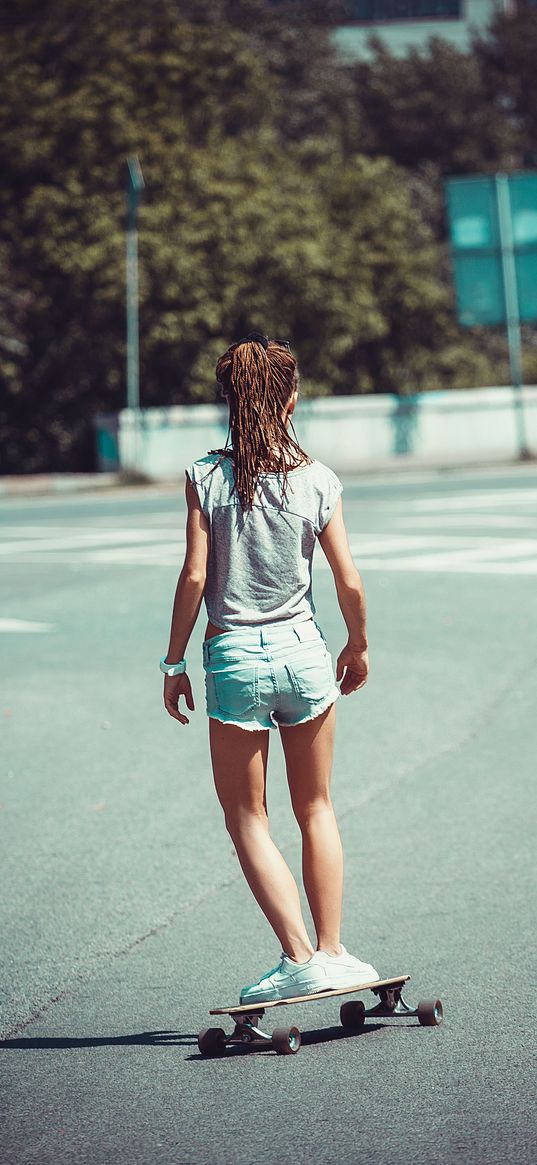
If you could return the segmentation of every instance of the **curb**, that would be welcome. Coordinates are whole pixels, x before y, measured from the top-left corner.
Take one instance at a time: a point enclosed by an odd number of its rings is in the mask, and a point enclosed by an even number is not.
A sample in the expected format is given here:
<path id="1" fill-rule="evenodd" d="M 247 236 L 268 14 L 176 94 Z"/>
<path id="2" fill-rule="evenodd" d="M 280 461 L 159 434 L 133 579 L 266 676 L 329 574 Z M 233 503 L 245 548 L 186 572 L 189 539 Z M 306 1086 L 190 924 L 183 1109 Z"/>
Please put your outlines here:
<path id="1" fill-rule="evenodd" d="M 0 478 L 0 497 L 22 497 L 36 495 L 77 492 L 83 490 L 109 488 L 122 484 L 119 473 L 104 473 L 72 474 L 35 474 L 7 475 Z"/>

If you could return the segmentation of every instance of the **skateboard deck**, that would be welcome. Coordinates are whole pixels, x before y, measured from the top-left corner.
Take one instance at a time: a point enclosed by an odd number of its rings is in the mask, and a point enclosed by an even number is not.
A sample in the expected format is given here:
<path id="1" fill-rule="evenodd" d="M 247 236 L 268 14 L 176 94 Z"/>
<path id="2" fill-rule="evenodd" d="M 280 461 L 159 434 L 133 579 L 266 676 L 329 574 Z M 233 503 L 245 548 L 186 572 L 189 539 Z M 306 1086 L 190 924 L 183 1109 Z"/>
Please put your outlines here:
<path id="1" fill-rule="evenodd" d="M 288 998 L 266 1001 L 262 1003 L 251 1003 L 209 1010 L 209 1015 L 229 1015 L 252 1014 L 261 1015 L 266 1009 L 326 998 L 338 995 L 355 993 L 389 985 L 402 985 L 410 979 L 410 975 L 403 975 L 391 979 L 379 980 L 354 986 L 332 989 L 326 989 L 322 991 Z"/>
<path id="2" fill-rule="evenodd" d="M 367 1009 L 361 1000 L 353 1000 L 343 1003 L 340 1009 L 340 1022 L 345 1028 L 357 1030 L 363 1026 L 366 1017 L 379 1017 L 416 1016 L 421 1026 L 437 1026 L 442 1022 L 443 1010 L 441 1000 L 421 1001 L 416 1008 L 409 1007 L 402 997 L 403 986 L 409 981 L 410 975 L 406 974 L 357 985 L 331 989 L 283 999 L 270 1000 L 260 1003 L 249 1003 L 211 1009 L 209 1015 L 227 1015 L 234 1020 L 235 1030 L 228 1037 L 222 1028 L 203 1029 L 198 1035 L 198 1046 L 202 1056 L 223 1056 L 227 1047 L 238 1044 L 250 1049 L 270 1046 L 279 1054 L 295 1054 L 301 1046 L 301 1035 L 297 1027 L 275 1029 L 271 1035 L 261 1030 L 259 1023 L 266 1011 L 271 1008 L 315 1001 L 332 997 L 370 991 L 379 997 L 379 1003 Z"/>

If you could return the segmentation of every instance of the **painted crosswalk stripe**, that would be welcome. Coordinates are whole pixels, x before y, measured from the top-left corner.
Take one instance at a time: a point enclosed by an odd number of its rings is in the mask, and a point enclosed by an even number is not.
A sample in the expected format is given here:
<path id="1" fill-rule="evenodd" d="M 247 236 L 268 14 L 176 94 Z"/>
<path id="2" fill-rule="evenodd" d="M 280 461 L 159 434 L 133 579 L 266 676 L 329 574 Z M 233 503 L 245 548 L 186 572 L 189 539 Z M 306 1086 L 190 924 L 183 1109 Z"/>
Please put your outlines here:
<path id="1" fill-rule="evenodd" d="M 537 504 L 537 491 L 528 489 L 455 494 L 405 500 L 400 497 L 381 507 L 388 530 L 377 534 L 368 515 L 369 529 L 349 531 L 350 549 L 359 571 L 417 572 L 529 576 L 537 574 L 537 514 L 527 506 Z M 36 524 L 24 526 L 12 523 L 4 531 L 5 542 L 0 542 L 1 564 L 61 566 L 80 571 L 106 567 L 139 566 L 163 567 L 178 572 L 182 567 L 185 548 L 185 514 L 162 514 L 133 518 L 131 527 L 116 517 L 103 515 L 99 522 L 82 525 Z M 319 545 L 315 549 L 314 571 L 331 569 Z M 18 621 L 18 629 L 40 629 L 40 624 L 29 621 Z M 15 629 L 14 623 L 4 621 L 4 629 Z M 43 624 L 45 631 L 55 626 Z"/>
<path id="2" fill-rule="evenodd" d="M 537 575 L 537 556 L 536 558 L 512 562 L 488 561 L 470 562 L 472 561 L 448 562 L 427 560 L 422 562 L 418 559 L 377 559 L 365 560 L 360 569 L 364 575 L 369 571 L 432 573 L 503 575 L 511 577 L 521 575 Z"/>
<path id="3" fill-rule="evenodd" d="M 0 618 L 0 632 L 47 632 L 56 629 L 56 624 L 50 623 L 26 620 L 14 618 Z"/>
<path id="4" fill-rule="evenodd" d="M 5 555 L 12 553 L 23 553 L 37 548 L 41 551 L 67 548 L 74 549 L 79 547 L 83 549 L 92 545 L 98 546 L 104 543 L 116 544 L 121 543 L 126 544 L 143 542 L 152 543 L 162 541 L 162 530 L 155 531 L 150 529 L 139 529 L 131 531 L 118 530 L 106 531 L 99 530 L 67 535 L 63 534 L 53 538 L 29 538 L 10 541 L 0 542 L 0 554 Z M 170 532 L 170 540 L 184 542 L 184 535 L 179 539 L 174 539 Z"/>
<path id="5" fill-rule="evenodd" d="M 426 515 L 417 515 L 397 517 L 394 520 L 396 526 L 402 528 L 429 528 L 468 527 L 479 529 L 487 528 L 510 529 L 537 529 L 537 516 L 527 515 L 514 515 L 458 513 L 454 514 L 450 513 L 437 512 Z"/>
<path id="6" fill-rule="evenodd" d="M 455 493 L 424 498 L 419 498 L 408 501 L 399 500 L 397 505 L 418 510 L 465 510 L 511 506 L 520 506 L 533 505 L 537 509 L 537 489 L 521 489 L 519 490 L 510 490 L 488 491 L 480 493 L 465 492 L 459 494 Z"/>

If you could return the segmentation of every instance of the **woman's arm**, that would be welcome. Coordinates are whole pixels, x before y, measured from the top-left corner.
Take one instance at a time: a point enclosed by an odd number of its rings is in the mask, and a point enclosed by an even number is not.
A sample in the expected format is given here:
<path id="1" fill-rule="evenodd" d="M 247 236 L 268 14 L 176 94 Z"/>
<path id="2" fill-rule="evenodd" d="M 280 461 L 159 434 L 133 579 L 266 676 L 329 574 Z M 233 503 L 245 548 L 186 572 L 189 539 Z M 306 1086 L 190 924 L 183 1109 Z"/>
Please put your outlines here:
<path id="1" fill-rule="evenodd" d="M 187 476 L 185 486 L 185 494 L 188 510 L 186 530 L 187 543 L 184 562 L 177 584 L 174 601 L 168 650 L 164 662 L 176 663 L 184 658 L 186 648 L 200 609 L 205 588 L 210 540 L 209 523 L 201 508 L 195 488 Z M 178 700 L 184 694 L 188 709 L 195 710 L 190 683 L 187 673 L 173 677 L 165 676 L 164 685 L 164 703 L 168 712 L 182 723 L 189 723 L 188 718 L 178 711 Z"/>
<path id="2" fill-rule="evenodd" d="M 319 541 L 333 573 L 340 609 L 348 630 L 348 642 L 338 657 L 336 675 L 338 681 L 342 679 L 341 694 L 349 694 L 365 684 L 369 671 L 365 594 L 361 577 L 353 561 L 343 516 L 342 502 L 340 497 L 332 517 L 319 536 Z"/>

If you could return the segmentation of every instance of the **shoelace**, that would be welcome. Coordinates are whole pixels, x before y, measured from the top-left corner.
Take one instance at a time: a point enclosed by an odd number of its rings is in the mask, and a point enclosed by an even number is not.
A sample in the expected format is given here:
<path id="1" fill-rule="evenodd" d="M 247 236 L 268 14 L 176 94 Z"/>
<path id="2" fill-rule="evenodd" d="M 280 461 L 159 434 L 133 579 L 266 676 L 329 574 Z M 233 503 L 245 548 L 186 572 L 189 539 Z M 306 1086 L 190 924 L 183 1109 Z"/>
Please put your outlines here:
<path id="1" fill-rule="evenodd" d="M 284 958 L 286 957 L 285 953 L 282 950 L 279 963 L 274 967 L 263 975 L 262 979 L 268 978 L 273 974 L 282 970 Z"/>

